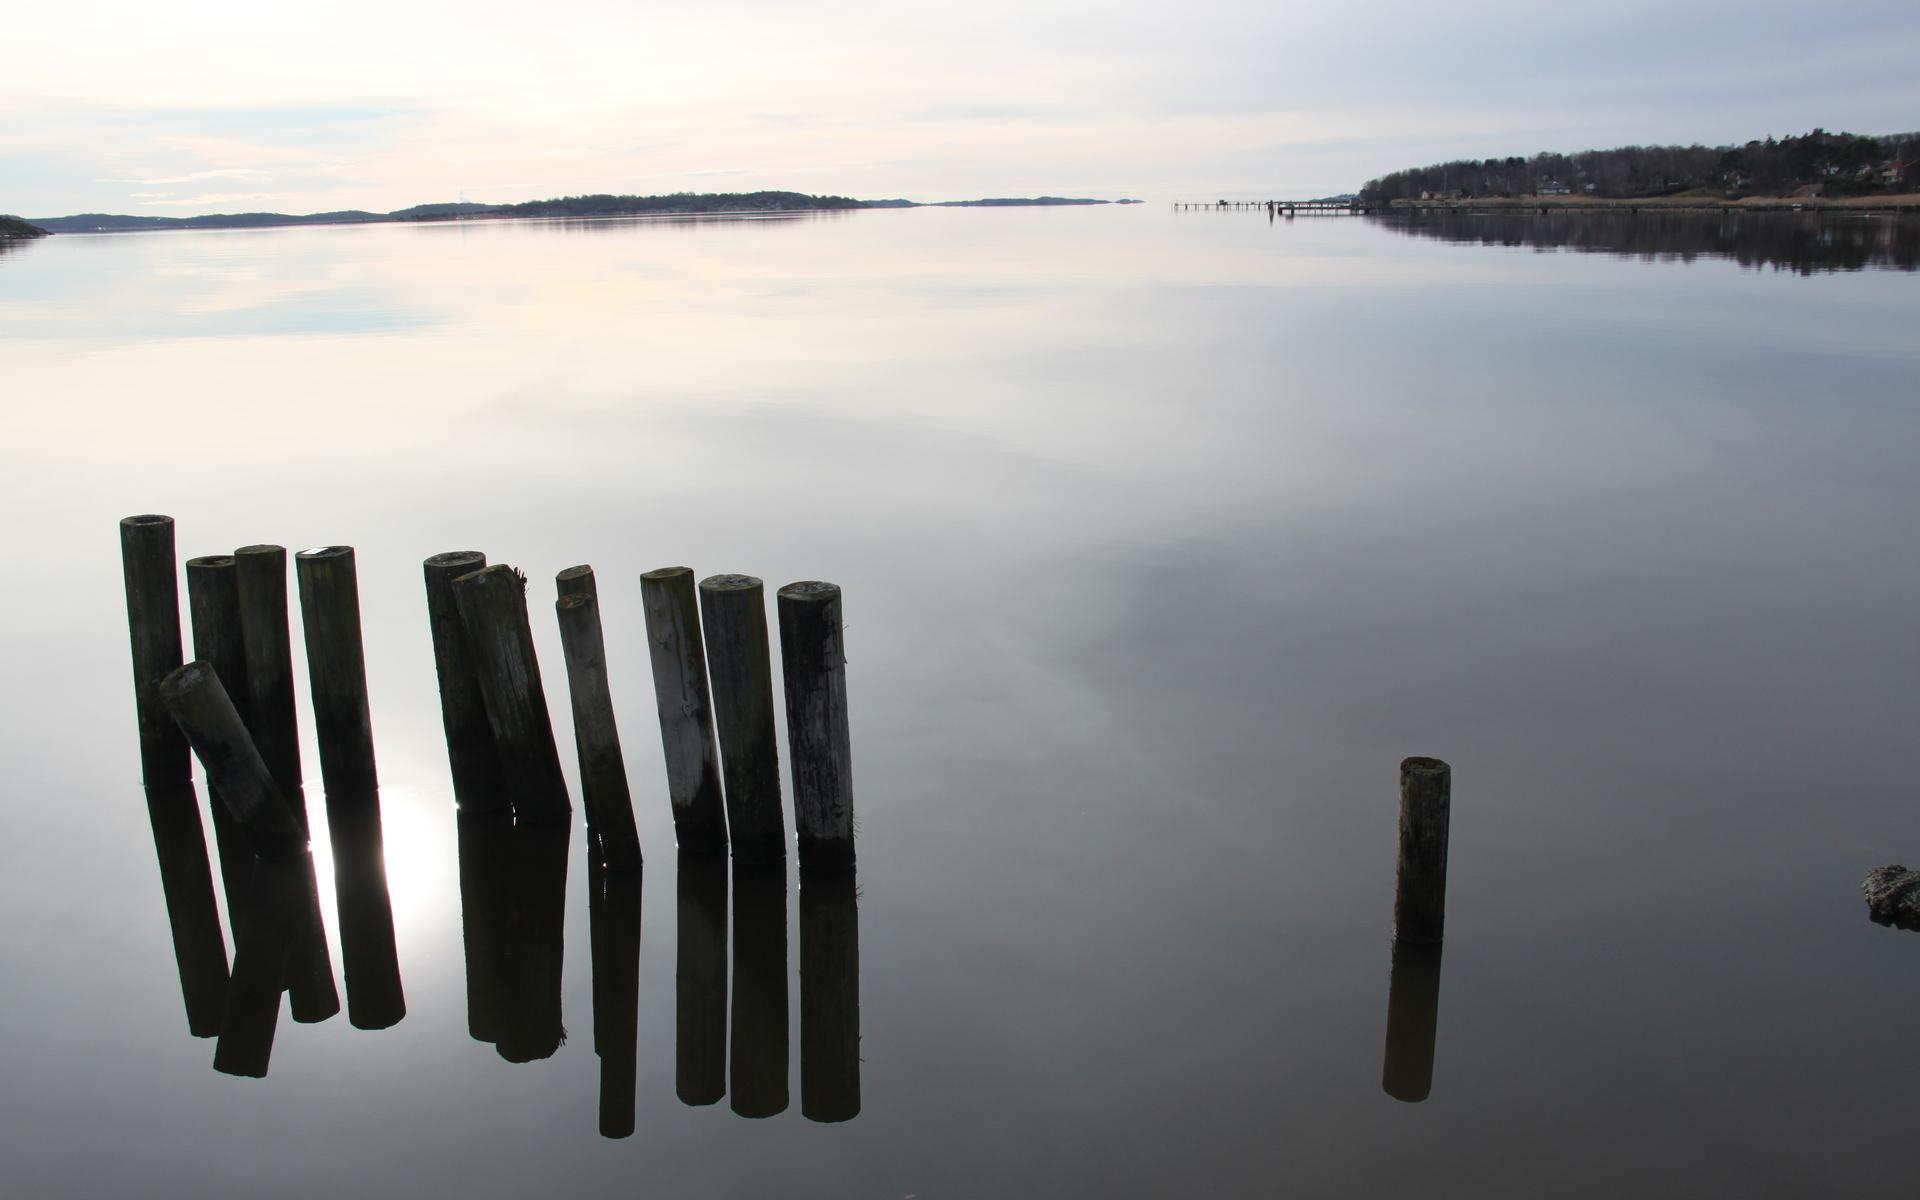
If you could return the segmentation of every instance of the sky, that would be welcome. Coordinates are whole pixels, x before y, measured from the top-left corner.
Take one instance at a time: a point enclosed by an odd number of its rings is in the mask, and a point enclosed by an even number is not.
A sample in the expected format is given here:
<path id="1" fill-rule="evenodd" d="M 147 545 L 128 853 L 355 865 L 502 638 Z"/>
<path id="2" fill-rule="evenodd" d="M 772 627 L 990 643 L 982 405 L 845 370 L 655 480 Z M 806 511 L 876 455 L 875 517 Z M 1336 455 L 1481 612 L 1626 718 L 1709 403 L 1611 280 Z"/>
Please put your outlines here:
<path id="1" fill-rule="evenodd" d="M 585 192 L 787 191 L 925 200 L 1044 194 L 1143 199 L 1301 198 L 1346 192 L 1387 171 L 1436 161 L 1639 143 L 1727 143 L 1815 128 L 1879 134 L 1920 129 L 1920 4 L 1905 0 L 1810 6 L 1802 0 L 1616 0 L 1606 5 L 1544 6 L 1533 0 L 1283 0 L 1145 4 L 1129 0 L 976 0 L 966 3 L 577 0 L 525 3 L 342 0 L 325 6 L 101 1 L 12 8 L 0 52 L 0 211 L 21 214 L 379 210 L 458 199 L 501 203 Z"/>

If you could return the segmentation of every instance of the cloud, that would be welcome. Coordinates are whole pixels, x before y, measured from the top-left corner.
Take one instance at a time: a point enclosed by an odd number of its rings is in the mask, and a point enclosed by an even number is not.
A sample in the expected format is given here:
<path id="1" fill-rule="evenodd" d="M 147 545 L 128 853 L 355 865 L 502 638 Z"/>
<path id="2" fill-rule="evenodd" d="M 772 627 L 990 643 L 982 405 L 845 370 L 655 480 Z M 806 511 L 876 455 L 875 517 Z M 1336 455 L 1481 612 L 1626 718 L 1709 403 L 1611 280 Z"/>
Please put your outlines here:
<path id="1" fill-rule="evenodd" d="M 253 193 L 208 193 L 190 196 L 169 198 L 167 193 L 134 193 L 132 197 L 141 199 L 144 205 L 158 205 L 199 207 L 260 202 L 275 199 L 275 193 L 257 192 Z"/>
<path id="2" fill-rule="evenodd" d="M 221 168 L 167 177 L 136 179 L 99 179 L 94 181 L 100 183 L 133 184 L 152 186 L 176 184 L 216 178 L 237 178 L 261 175 L 266 173 L 258 168 Z"/>

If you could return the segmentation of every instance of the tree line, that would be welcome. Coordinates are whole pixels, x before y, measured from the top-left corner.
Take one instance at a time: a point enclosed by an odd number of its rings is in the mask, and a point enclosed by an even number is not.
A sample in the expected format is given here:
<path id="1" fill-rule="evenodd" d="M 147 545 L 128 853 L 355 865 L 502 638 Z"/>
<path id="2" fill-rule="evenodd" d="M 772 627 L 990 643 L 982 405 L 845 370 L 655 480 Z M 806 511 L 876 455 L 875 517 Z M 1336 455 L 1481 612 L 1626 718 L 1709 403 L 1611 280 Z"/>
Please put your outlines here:
<path id="1" fill-rule="evenodd" d="M 1362 201 L 1566 194 L 1616 198 L 1644 198 L 1703 191 L 1735 198 L 1748 195 L 1783 195 L 1816 184 L 1821 194 L 1833 196 L 1912 191 L 1920 187 L 1920 133 L 1870 136 L 1814 130 L 1804 135 L 1748 141 L 1744 146 L 1630 146 L 1568 154 L 1544 152 L 1530 156 L 1457 161 L 1399 171 L 1369 181 L 1360 193 Z"/>

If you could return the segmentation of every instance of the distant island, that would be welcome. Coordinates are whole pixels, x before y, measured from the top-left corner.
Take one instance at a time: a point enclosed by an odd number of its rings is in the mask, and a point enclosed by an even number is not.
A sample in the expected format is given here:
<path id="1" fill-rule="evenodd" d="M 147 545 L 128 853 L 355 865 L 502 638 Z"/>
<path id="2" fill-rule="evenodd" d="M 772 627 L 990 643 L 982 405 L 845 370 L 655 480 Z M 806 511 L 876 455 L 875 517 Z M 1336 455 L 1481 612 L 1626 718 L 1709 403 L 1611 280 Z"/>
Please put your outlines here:
<path id="1" fill-rule="evenodd" d="M 470 219 L 555 218 L 727 214 L 933 207 L 1002 207 L 1122 204 L 1137 204 L 1141 201 L 1054 197 L 1002 198 L 957 201 L 861 200 L 840 196 L 820 196 L 784 191 L 746 193 L 678 193 L 654 196 L 594 194 L 499 205 L 467 202 L 422 204 L 386 213 L 348 210 L 302 215 L 263 212 L 174 217 L 94 213 L 35 219 L 36 233 L 111 232 L 168 229 L 233 229 L 265 227 L 435 221 Z"/>
<path id="2" fill-rule="evenodd" d="M 1728 203 L 1757 198 L 1834 201 L 1907 195 L 1920 188 L 1920 133 L 1868 136 L 1815 130 L 1803 135 L 1750 141 L 1740 146 L 1631 146 L 1569 154 L 1542 152 L 1531 156 L 1456 161 L 1399 171 L 1368 182 L 1358 194 L 1364 204 L 1567 198 L 1602 201 L 1686 199 Z"/>
<path id="3" fill-rule="evenodd" d="M 12 216 L 0 215 L 0 241 L 18 241 L 47 236 L 50 231 Z"/>

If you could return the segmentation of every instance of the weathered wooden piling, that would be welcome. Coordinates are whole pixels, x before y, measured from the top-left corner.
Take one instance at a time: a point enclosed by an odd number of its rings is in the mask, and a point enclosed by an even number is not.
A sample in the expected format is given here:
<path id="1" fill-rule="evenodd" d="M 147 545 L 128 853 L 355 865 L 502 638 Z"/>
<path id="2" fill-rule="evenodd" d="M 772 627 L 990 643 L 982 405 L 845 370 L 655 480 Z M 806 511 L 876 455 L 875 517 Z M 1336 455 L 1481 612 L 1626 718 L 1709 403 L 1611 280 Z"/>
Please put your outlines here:
<path id="1" fill-rule="evenodd" d="M 463 812 L 507 811 L 508 804 L 475 663 L 453 587 L 454 579 L 486 567 L 485 555 L 477 551 L 453 551 L 431 555 L 422 564 L 446 742 L 456 800 Z"/>
<path id="2" fill-rule="evenodd" d="M 384 846 L 378 798 L 364 797 L 353 803 L 329 806 L 328 830 L 332 849 L 342 958 L 349 1021 L 356 1029 L 386 1029 L 400 1022 L 406 1012 L 394 936 L 390 894 L 384 864 Z"/>
<path id="3" fill-rule="evenodd" d="M 243 715 L 264 761 L 290 801 L 301 795 L 302 776 L 290 638 L 286 550 L 278 545 L 258 544 L 236 548 L 234 555 L 248 702 Z M 303 800 L 298 814 L 305 821 Z"/>
<path id="4" fill-rule="evenodd" d="M 217 674 L 208 662 L 194 661 L 175 669 L 160 683 L 159 696 L 180 727 L 205 769 L 211 788 L 248 833 L 257 852 L 270 857 L 289 857 L 304 850 L 306 839 L 260 755 Z"/>
<path id="5" fill-rule="evenodd" d="M 1393 946 L 1388 1017 L 1382 1086 L 1388 1095 L 1405 1102 L 1416 1103 L 1425 1100 L 1431 1091 L 1436 1042 L 1442 946 L 1438 943 L 1421 944 L 1396 941 Z"/>
<path id="6" fill-rule="evenodd" d="M 682 853 L 717 854 L 726 851 L 728 841 L 718 753 L 713 726 L 706 664 L 693 571 L 686 567 L 667 567 L 643 573 L 640 580 L 670 801 L 678 846 Z"/>
<path id="7" fill-rule="evenodd" d="M 162 515 L 129 516 L 119 523 L 143 779 L 149 788 L 183 784 L 190 779 L 188 744 L 158 695 L 160 680 L 183 663 L 173 518 Z"/>
<path id="8" fill-rule="evenodd" d="M 800 868 L 803 872 L 848 871 L 855 863 L 853 799 L 841 590 L 830 582 L 804 581 L 782 586 L 777 596 Z"/>
<path id="9" fill-rule="evenodd" d="M 1411 756 L 1400 764 L 1399 854 L 1396 878 L 1395 917 L 1395 940 L 1416 944 L 1433 944 L 1443 940 L 1450 803 L 1450 766 L 1438 759 Z"/>
<path id="10" fill-rule="evenodd" d="M 734 983 L 731 1019 L 730 1091 L 732 1112 L 746 1118 L 765 1118 L 785 1111 L 789 1103 L 788 983 L 786 949 L 787 878 L 784 860 L 768 864 L 742 863 L 736 855 L 733 867 L 734 917 L 733 941 Z"/>
<path id="11" fill-rule="evenodd" d="M 701 1106 L 717 1103 L 726 1093 L 728 966 L 728 875 L 725 861 L 713 856 L 682 851 L 678 856 L 676 975 L 676 1094 L 684 1105 Z"/>
<path id="12" fill-rule="evenodd" d="M 354 548 L 332 546 L 302 551 L 296 555 L 296 567 L 323 783 L 330 815 L 338 802 L 374 798 L 378 788 L 370 721 Z"/>
<path id="13" fill-rule="evenodd" d="M 556 574 L 556 588 L 558 597 L 581 594 L 597 597 L 597 586 L 592 566 L 585 564 L 564 568 Z"/>
<path id="14" fill-rule="evenodd" d="M 781 801 L 769 647 L 762 582 L 756 577 L 734 574 L 710 576 L 699 583 L 700 603 L 725 786 L 725 802 L 733 857 L 747 864 L 768 864 L 785 858 L 785 829 Z"/>
<path id="15" fill-rule="evenodd" d="M 588 589 L 560 595 L 556 607 L 568 679 L 583 798 L 590 830 L 606 869 L 631 873 L 641 868 L 642 858 L 608 682 L 603 636 L 595 593 Z"/>
<path id="16" fill-rule="evenodd" d="M 640 873 L 598 869 L 589 880 L 589 913 L 592 956 L 594 1042 L 600 1065 L 599 1130 L 604 1138 L 624 1138 L 634 1133 L 637 1074 L 637 1021 L 641 920 L 641 878 Z"/>
<path id="17" fill-rule="evenodd" d="M 456 578 L 452 584 L 468 639 L 506 791 L 517 820 L 524 822 L 565 821 L 571 813 L 529 624 L 523 576 L 501 563 Z"/>
<path id="18" fill-rule="evenodd" d="M 186 561 L 186 574 L 193 658 L 210 664 L 244 723 L 250 710 L 235 560 L 229 556 L 203 556 Z M 221 868 L 221 878 L 231 920 L 237 931 L 251 897 L 254 848 L 248 834 L 221 799 L 217 785 L 210 785 L 210 811 Z"/>
<path id="19" fill-rule="evenodd" d="M 220 1032 L 228 978 L 227 948 L 218 913 L 197 796 L 191 783 L 147 790 L 146 797 L 189 1032 L 195 1037 L 212 1037 Z"/>
<path id="20" fill-rule="evenodd" d="M 816 1123 L 852 1120 L 860 1111 L 859 935 L 855 876 L 851 872 L 813 873 L 801 871 L 799 911 L 801 1016 L 801 1114 Z"/>

